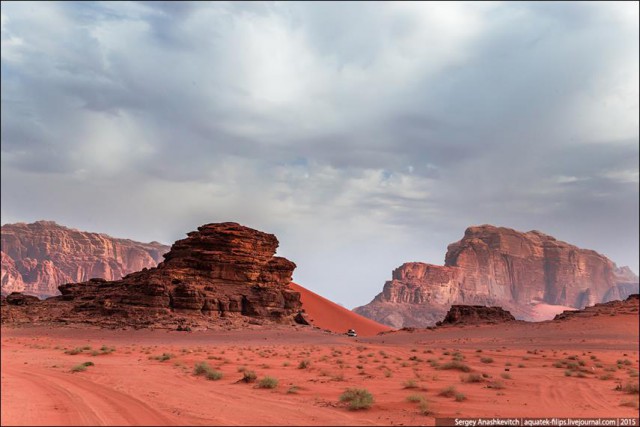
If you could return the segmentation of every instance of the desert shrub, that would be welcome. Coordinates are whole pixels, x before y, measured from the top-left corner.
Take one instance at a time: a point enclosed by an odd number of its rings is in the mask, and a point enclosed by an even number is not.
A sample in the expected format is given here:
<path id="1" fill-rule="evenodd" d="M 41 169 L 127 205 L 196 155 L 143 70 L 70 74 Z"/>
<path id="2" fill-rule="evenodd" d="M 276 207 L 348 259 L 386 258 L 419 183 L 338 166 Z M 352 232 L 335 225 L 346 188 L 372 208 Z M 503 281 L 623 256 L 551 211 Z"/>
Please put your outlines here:
<path id="1" fill-rule="evenodd" d="M 340 402 L 344 402 L 348 403 L 348 409 L 353 410 L 367 409 L 371 407 L 374 401 L 373 395 L 365 389 L 352 388 L 348 388 L 339 398 Z"/>
<path id="2" fill-rule="evenodd" d="M 616 364 L 623 365 L 630 365 L 633 363 L 630 360 L 626 359 L 620 360 L 620 359 L 616 361 Z"/>
<path id="3" fill-rule="evenodd" d="M 469 374 L 465 376 L 461 376 L 461 380 L 462 382 L 471 383 L 476 383 L 483 382 L 484 380 L 483 376 L 482 376 L 478 374 Z"/>
<path id="4" fill-rule="evenodd" d="M 84 363 L 74 366 L 71 370 L 71 372 L 80 372 L 84 371 L 90 366 L 94 366 L 94 363 L 92 362 L 84 362 Z"/>
<path id="5" fill-rule="evenodd" d="M 601 380 L 610 380 L 614 377 L 613 376 L 611 373 L 607 373 L 607 374 L 602 375 L 598 378 Z"/>
<path id="6" fill-rule="evenodd" d="M 452 361 L 438 366 L 438 369 L 445 370 L 459 370 L 463 372 L 470 372 L 471 368 L 467 365 L 461 362 L 457 361 Z"/>
<path id="7" fill-rule="evenodd" d="M 486 364 L 491 363 L 493 363 L 494 360 L 490 357 L 482 357 L 480 360 L 481 362 Z"/>
<path id="8" fill-rule="evenodd" d="M 501 377 L 505 379 L 511 379 L 511 375 L 508 373 L 501 373 Z"/>
<path id="9" fill-rule="evenodd" d="M 638 394 L 639 392 L 639 384 L 637 383 L 627 383 L 621 388 L 625 393 L 634 394 Z"/>
<path id="10" fill-rule="evenodd" d="M 640 404 L 638 400 L 637 399 L 635 400 L 629 400 L 621 402 L 620 406 L 630 407 L 636 409 L 637 411 L 640 407 Z"/>
<path id="11" fill-rule="evenodd" d="M 309 359 L 305 359 L 299 362 L 298 369 L 305 369 L 309 367 L 311 363 Z"/>
<path id="12" fill-rule="evenodd" d="M 206 373 L 208 371 L 212 369 L 210 365 L 205 362 L 200 362 L 196 364 L 194 368 L 194 374 L 197 375 L 202 375 Z"/>
<path id="13" fill-rule="evenodd" d="M 83 352 L 83 349 L 79 347 L 76 347 L 76 348 L 69 350 L 67 350 L 63 353 L 70 355 L 75 355 L 79 354 Z"/>
<path id="14" fill-rule="evenodd" d="M 457 392 L 454 396 L 455 400 L 459 402 L 463 401 L 467 399 L 465 395 L 463 393 Z"/>
<path id="15" fill-rule="evenodd" d="M 436 359 L 431 358 L 426 360 L 433 368 L 438 368 L 439 364 L 439 363 Z"/>
<path id="16" fill-rule="evenodd" d="M 411 389 L 418 388 L 418 386 L 415 380 L 409 379 L 403 383 L 403 388 L 407 389 Z"/>
<path id="17" fill-rule="evenodd" d="M 276 378 L 267 376 L 263 378 L 258 382 L 257 387 L 260 388 L 272 389 L 277 387 L 279 381 Z"/>
<path id="18" fill-rule="evenodd" d="M 409 396 L 405 399 L 409 402 L 415 403 L 416 402 L 421 402 L 425 400 L 424 396 L 418 394 L 414 394 Z"/>
<path id="19" fill-rule="evenodd" d="M 205 373 L 205 377 L 209 380 L 218 380 L 222 379 L 223 375 L 223 373 L 219 371 L 215 370 L 210 370 L 212 371 L 208 371 Z"/>
<path id="20" fill-rule="evenodd" d="M 421 415 L 425 415 L 425 416 L 433 414 L 433 412 L 430 407 L 428 402 L 426 400 L 422 400 L 424 401 L 419 402 L 419 411 Z"/>
<path id="21" fill-rule="evenodd" d="M 173 354 L 169 353 L 163 353 L 163 354 L 159 356 L 155 356 L 154 359 L 159 361 L 163 362 L 175 357 Z"/>
<path id="22" fill-rule="evenodd" d="M 494 389 L 502 389 L 505 387 L 503 383 L 500 381 L 494 381 L 487 384 L 487 388 Z"/>
<path id="23" fill-rule="evenodd" d="M 449 386 L 439 392 L 438 394 L 439 396 L 448 397 L 454 397 L 457 392 L 457 391 L 454 386 Z"/>
<path id="24" fill-rule="evenodd" d="M 299 389 L 299 387 L 294 385 L 292 386 L 290 386 L 286 393 L 289 394 L 297 394 Z"/>
<path id="25" fill-rule="evenodd" d="M 117 349 L 114 347 L 109 347 L 105 345 L 103 345 L 100 349 L 101 354 L 109 354 L 115 351 Z"/>
<path id="26" fill-rule="evenodd" d="M 246 383 L 256 382 L 257 376 L 255 372 L 254 371 L 246 370 L 244 371 L 243 372 L 243 378 L 240 380 Z"/>
<path id="27" fill-rule="evenodd" d="M 518 364 L 518 368 L 525 368 L 525 365 L 523 364 Z"/>

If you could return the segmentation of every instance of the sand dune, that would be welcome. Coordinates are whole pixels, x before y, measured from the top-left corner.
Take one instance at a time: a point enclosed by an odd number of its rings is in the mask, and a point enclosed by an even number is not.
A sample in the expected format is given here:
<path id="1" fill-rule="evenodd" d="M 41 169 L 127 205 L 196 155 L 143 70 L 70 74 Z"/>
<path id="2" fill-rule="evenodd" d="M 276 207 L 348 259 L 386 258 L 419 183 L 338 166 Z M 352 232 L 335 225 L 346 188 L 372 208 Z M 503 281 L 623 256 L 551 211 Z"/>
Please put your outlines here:
<path id="1" fill-rule="evenodd" d="M 387 326 L 383 325 L 359 315 L 315 293 L 293 282 L 289 285 L 293 289 L 301 294 L 301 300 L 306 313 L 315 326 L 335 332 L 340 333 L 344 333 L 349 329 L 355 329 L 359 336 L 372 336 L 384 331 L 392 330 Z"/>

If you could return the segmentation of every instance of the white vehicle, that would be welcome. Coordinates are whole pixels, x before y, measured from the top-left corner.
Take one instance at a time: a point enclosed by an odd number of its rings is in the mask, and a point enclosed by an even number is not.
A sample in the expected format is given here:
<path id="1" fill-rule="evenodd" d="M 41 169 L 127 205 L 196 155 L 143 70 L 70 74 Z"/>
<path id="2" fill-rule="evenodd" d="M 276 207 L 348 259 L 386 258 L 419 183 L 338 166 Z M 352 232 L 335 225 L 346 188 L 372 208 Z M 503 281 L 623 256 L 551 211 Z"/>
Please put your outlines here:
<path id="1" fill-rule="evenodd" d="M 355 330 L 353 329 L 349 329 L 346 334 L 347 336 L 352 337 L 357 337 L 357 334 Z"/>

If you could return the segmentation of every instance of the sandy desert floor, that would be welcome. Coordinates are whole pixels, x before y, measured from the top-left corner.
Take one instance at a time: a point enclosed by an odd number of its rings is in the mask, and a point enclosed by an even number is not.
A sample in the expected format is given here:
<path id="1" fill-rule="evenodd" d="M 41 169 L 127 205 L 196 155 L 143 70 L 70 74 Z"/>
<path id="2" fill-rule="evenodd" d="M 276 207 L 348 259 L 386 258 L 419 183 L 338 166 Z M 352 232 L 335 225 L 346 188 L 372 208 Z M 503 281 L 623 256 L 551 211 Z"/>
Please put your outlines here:
<path id="1" fill-rule="evenodd" d="M 629 314 L 552 322 L 438 328 L 434 330 L 392 332 L 366 338 L 352 338 L 307 327 L 208 332 L 126 331 L 42 327 L 2 328 L 2 425 L 389 425 L 434 425 L 434 417 L 543 417 L 638 417 L 638 316 Z M 338 399 L 347 388 L 364 388 L 372 394 L 375 402 L 368 410 L 350 410 Z M 219 379 L 194 374 L 195 364 L 206 362 Z M 266 376 L 277 380 L 276 388 L 261 388 L 257 385 Z M 256 373 L 257 382 L 248 383 L 240 381 L 248 370 Z M 71 372 L 86 361 L 94 363 L 83 371 Z"/>

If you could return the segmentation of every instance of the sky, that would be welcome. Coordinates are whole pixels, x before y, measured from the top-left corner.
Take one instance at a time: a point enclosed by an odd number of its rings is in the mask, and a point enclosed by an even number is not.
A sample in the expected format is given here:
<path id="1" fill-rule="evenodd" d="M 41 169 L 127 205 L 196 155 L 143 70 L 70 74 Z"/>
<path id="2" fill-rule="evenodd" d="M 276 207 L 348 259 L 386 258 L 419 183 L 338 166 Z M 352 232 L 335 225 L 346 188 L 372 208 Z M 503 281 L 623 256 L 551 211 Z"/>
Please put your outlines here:
<path id="1" fill-rule="evenodd" d="M 522 231 L 539 230 L 580 247 L 593 249 L 638 273 L 639 219 L 639 2 L 391 2 L 195 2 L 1 2 L 1 224 L 48 219 L 65 226 L 148 242 L 154 240 L 169 244 L 205 223 L 232 221 L 278 236 L 278 254 L 296 262 L 294 281 L 348 308 L 368 303 L 403 262 L 420 261 L 443 265 L 447 245 L 460 239 L 469 225 L 492 224 Z"/>

